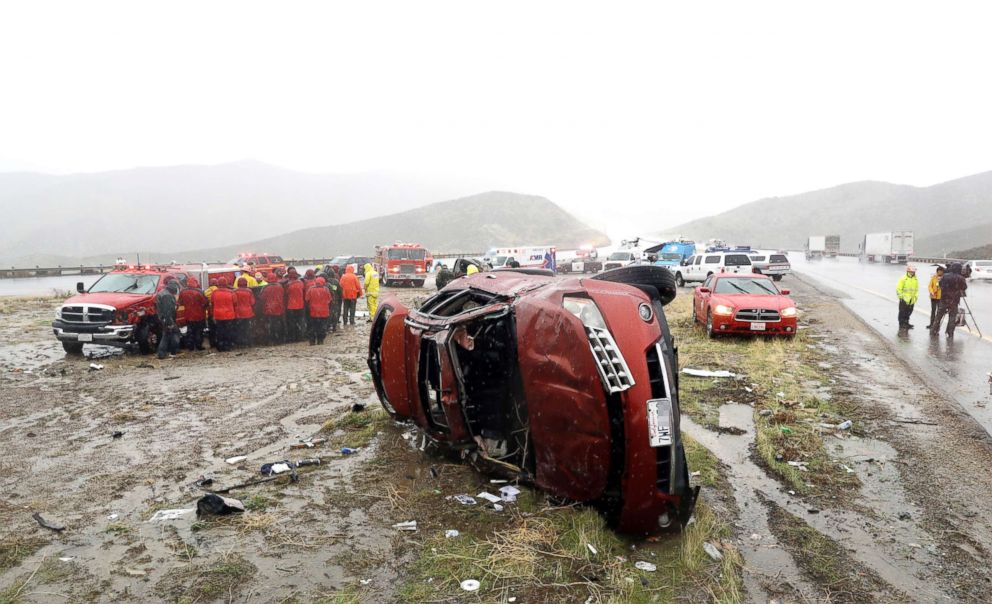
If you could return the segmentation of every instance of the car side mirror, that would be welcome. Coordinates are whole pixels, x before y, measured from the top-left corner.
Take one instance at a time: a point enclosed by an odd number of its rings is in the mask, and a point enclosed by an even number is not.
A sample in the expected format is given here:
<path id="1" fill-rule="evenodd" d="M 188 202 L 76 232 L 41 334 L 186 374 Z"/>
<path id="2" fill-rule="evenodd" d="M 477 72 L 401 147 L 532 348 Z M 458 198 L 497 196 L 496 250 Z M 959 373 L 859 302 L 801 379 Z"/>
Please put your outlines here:
<path id="1" fill-rule="evenodd" d="M 697 288 L 700 293 L 708 294 L 712 291 L 708 288 L 700 286 L 700 287 Z"/>
<path id="2" fill-rule="evenodd" d="M 790 290 L 786 289 L 779 290 L 781 295 L 788 295 L 790 294 Z"/>
<path id="3" fill-rule="evenodd" d="M 85 287 L 83 282 L 77 282 L 76 285 L 76 291 L 79 293 L 85 293 Z"/>

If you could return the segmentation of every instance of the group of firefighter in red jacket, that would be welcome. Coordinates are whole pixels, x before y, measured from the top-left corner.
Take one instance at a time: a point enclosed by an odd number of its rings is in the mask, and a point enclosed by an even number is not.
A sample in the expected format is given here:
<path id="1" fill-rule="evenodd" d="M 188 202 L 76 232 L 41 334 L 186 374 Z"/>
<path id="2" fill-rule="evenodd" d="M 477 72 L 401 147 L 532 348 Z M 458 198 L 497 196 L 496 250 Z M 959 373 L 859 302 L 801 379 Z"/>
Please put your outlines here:
<path id="1" fill-rule="evenodd" d="M 203 332 L 208 325 L 211 346 L 221 352 L 238 347 L 301 341 L 306 337 L 311 345 L 323 344 L 328 331 L 335 332 L 342 317 L 342 307 L 353 308 L 358 297 L 362 296 L 362 287 L 352 266 L 348 266 L 344 275 L 339 275 L 337 267 L 329 267 L 319 274 L 310 268 L 302 278 L 294 267 L 289 267 L 283 275 L 274 272 L 252 278 L 240 275 L 234 284 L 227 276 L 211 278 L 208 289 L 203 292 L 194 278 L 189 278 L 177 298 L 178 305 L 183 307 L 187 323 L 186 346 L 188 350 L 203 350 Z M 344 323 L 354 325 L 354 311 L 344 314 Z"/>

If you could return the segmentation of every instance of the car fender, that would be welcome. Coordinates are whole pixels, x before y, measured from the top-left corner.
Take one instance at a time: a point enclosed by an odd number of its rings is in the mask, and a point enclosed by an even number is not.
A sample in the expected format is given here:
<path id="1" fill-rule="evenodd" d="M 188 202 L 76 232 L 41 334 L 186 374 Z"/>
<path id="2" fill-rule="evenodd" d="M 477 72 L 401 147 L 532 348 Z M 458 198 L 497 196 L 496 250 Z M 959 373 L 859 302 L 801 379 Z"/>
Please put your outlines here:
<path id="1" fill-rule="evenodd" d="M 409 392 L 407 375 L 406 334 L 405 321 L 409 311 L 394 295 L 385 296 L 377 311 L 370 337 L 369 366 L 377 393 L 387 411 L 397 419 L 408 419 L 412 416 L 413 393 Z"/>

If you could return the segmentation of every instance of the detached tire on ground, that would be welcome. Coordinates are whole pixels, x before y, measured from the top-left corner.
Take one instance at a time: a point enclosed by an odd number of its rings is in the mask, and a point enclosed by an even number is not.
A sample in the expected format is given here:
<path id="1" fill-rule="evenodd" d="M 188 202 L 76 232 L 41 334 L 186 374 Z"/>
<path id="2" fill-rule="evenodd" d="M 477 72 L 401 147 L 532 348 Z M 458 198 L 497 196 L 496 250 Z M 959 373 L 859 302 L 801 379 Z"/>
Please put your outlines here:
<path id="1" fill-rule="evenodd" d="M 667 268 L 650 265 L 634 265 L 607 270 L 590 278 L 592 279 L 634 285 L 650 286 L 656 288 L 660 296 L 660 301 L 663 306 L 668 304 L 676 297 L 677 289 L 675 276 Z"/>

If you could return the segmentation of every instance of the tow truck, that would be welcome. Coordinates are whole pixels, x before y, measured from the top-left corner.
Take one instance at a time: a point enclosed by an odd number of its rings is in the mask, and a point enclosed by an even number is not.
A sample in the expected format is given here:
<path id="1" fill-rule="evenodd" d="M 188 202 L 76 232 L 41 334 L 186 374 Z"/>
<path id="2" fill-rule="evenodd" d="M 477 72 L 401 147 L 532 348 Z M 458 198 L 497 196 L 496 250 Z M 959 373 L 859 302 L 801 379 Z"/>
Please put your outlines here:
<path id="1" fill-rule="evenodd" d="M 125 347 L 135 343 L 143 355 L 156 349 L 161 329 L 155 314 L 155 297 L 173 278 L 184 288 L 190 276 L 194 277 L 204 286 L 213 278 L 223 276 L 233 280 L 240 275 L 240 269 L 227 265 L 151 265 L 119 264 L 110 272 L 104 275 L 87 290 L 82 282 L 77 283 L 77 294 L 67 298 L 56 311 L 56 317 L 52 324 L 53 333 L 68 354 L 81 354 L 85 343 Z M 177 323 L 182 330 L 185 326 L 184 310 L 180 306 L 177 310 Z"/>
<path id="2" fill-rule="evenodd" d="M 374 262 L 379 268 L 383 286 L 393 286 L 403 283 L 417 287 L 422 287 L 433 263 L 433 259 L 427 249 L 418 243 L 402 243 L 398 242 L 391 245 L 376 246 Z"/>

